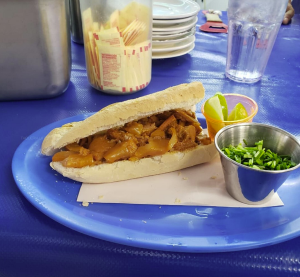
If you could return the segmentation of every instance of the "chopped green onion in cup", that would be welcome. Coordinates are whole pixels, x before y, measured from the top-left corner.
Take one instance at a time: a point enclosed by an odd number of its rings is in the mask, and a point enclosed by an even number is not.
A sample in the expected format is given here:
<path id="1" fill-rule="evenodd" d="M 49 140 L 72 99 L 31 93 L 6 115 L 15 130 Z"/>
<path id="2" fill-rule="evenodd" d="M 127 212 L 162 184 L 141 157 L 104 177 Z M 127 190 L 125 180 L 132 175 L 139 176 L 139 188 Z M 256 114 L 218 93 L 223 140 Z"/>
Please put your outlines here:
<path id="1" fill-rule="evenodd" d="M 244 148 L 240 142 L 236 147 L 231 145 L 222 149 L 225 155 L 231 159 L 239 163 L 247 166 L 252 168 L 266 170 L 283 170 L 291 168 L 297 165 L 291 161 L 291 156 L 285 155 L 279 155 L 273 152 L 269 149 L 263 148 L 263 140 L 256 142 L 255 146 L 249 147 L 247 141 L 243 139 L 245 146 Z"/>

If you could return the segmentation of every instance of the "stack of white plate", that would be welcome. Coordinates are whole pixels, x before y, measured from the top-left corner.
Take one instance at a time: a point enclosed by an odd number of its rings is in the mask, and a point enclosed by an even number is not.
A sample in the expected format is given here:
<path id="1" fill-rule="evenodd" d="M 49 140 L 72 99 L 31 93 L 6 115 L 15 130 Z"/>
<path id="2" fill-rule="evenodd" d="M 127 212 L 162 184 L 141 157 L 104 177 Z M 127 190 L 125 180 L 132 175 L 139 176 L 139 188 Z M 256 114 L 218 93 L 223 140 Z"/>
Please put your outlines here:
<path id="1" fill-rule="evenodd" d="M 189 52 L 194 48 L 196 25 L 198 19 L 197 15 L 200 10 L 200 6 L 197 2 L 190 0 L 162 0 L 153 2 L 153 17 L 152 40 L 152 59 L 158 59 L 175 57 L 183 55 Z"/>

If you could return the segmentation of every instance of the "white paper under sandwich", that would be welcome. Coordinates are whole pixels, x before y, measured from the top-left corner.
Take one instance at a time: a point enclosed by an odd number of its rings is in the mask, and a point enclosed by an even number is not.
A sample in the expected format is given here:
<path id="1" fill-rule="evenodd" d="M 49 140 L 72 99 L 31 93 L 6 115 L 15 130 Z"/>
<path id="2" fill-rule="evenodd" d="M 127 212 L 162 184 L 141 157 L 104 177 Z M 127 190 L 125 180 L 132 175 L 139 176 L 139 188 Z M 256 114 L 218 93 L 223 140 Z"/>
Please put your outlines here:
<path id="1" fill-rule="evenodd" d="M 94 184 L 83 183 L 78 195 L 77 201 L 85 204 L 90 203 L 117 203 L 132 204 L 165 205 L 207 206 L 222 207 L 251 208 L 271 207 L 276 206 L 282 206 L 283 203 L 276 192 L 269 202 L 261 205 L 247 205 L 236 200 L 229 195 L 226 190 L 224 178 L 219 157 L 216 157 L 212 162 L 200 165 L 174 172 L 147 177 L 136 179 L 112 183 Z"/>

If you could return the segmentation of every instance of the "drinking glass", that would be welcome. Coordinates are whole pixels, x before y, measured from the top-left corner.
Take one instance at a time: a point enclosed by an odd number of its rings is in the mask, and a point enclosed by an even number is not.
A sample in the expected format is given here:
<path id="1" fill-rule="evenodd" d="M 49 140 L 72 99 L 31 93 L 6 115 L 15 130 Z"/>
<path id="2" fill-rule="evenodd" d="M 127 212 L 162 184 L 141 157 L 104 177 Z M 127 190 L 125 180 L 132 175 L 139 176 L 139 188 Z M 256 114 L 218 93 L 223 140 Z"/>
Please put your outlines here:
<path id="1" fill-rule="evenodd" d="M 227 47 L 226 76 L 233 81 L 247 83 L 254 83 L 258 81 L 262 78 L 264 72 L 281 24 L 287 7 L 288 0 L 229 0 L 228 13 L 228 43 Z"/>

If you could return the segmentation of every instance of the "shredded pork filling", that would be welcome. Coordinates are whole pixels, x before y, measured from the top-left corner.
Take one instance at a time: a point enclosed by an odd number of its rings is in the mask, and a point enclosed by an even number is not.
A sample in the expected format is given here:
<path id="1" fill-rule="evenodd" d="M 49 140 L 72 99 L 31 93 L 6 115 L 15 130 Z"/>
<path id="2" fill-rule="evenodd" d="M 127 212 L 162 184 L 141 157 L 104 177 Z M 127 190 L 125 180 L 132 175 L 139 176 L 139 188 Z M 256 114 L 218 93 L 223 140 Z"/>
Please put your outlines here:
<path id="1" fill-rule="evenodd" d="M 178 109 L 161 113 L 135 121 L 126 124 L 122 127 L 109 129 L 106 133 L 96 134 L 82 139 L 77 143 L 73 143 L 68 145 L 61 151 L 55 154 L 52 158 L 52 162 L 60 162 L 66 167 L 82 168 L 81 167 L 97 165 L 103 163 L 111 163 L 122 160 L 126 160 L 135 161 L 143 158 L 157 156 L 173 151 L 183 151 L 190 148 L 193 148 L 201 144 L 206 145 L 211 143 L 211 139 L 206 135 L 202 133 L 202 129 L 193 112 Z"/>

